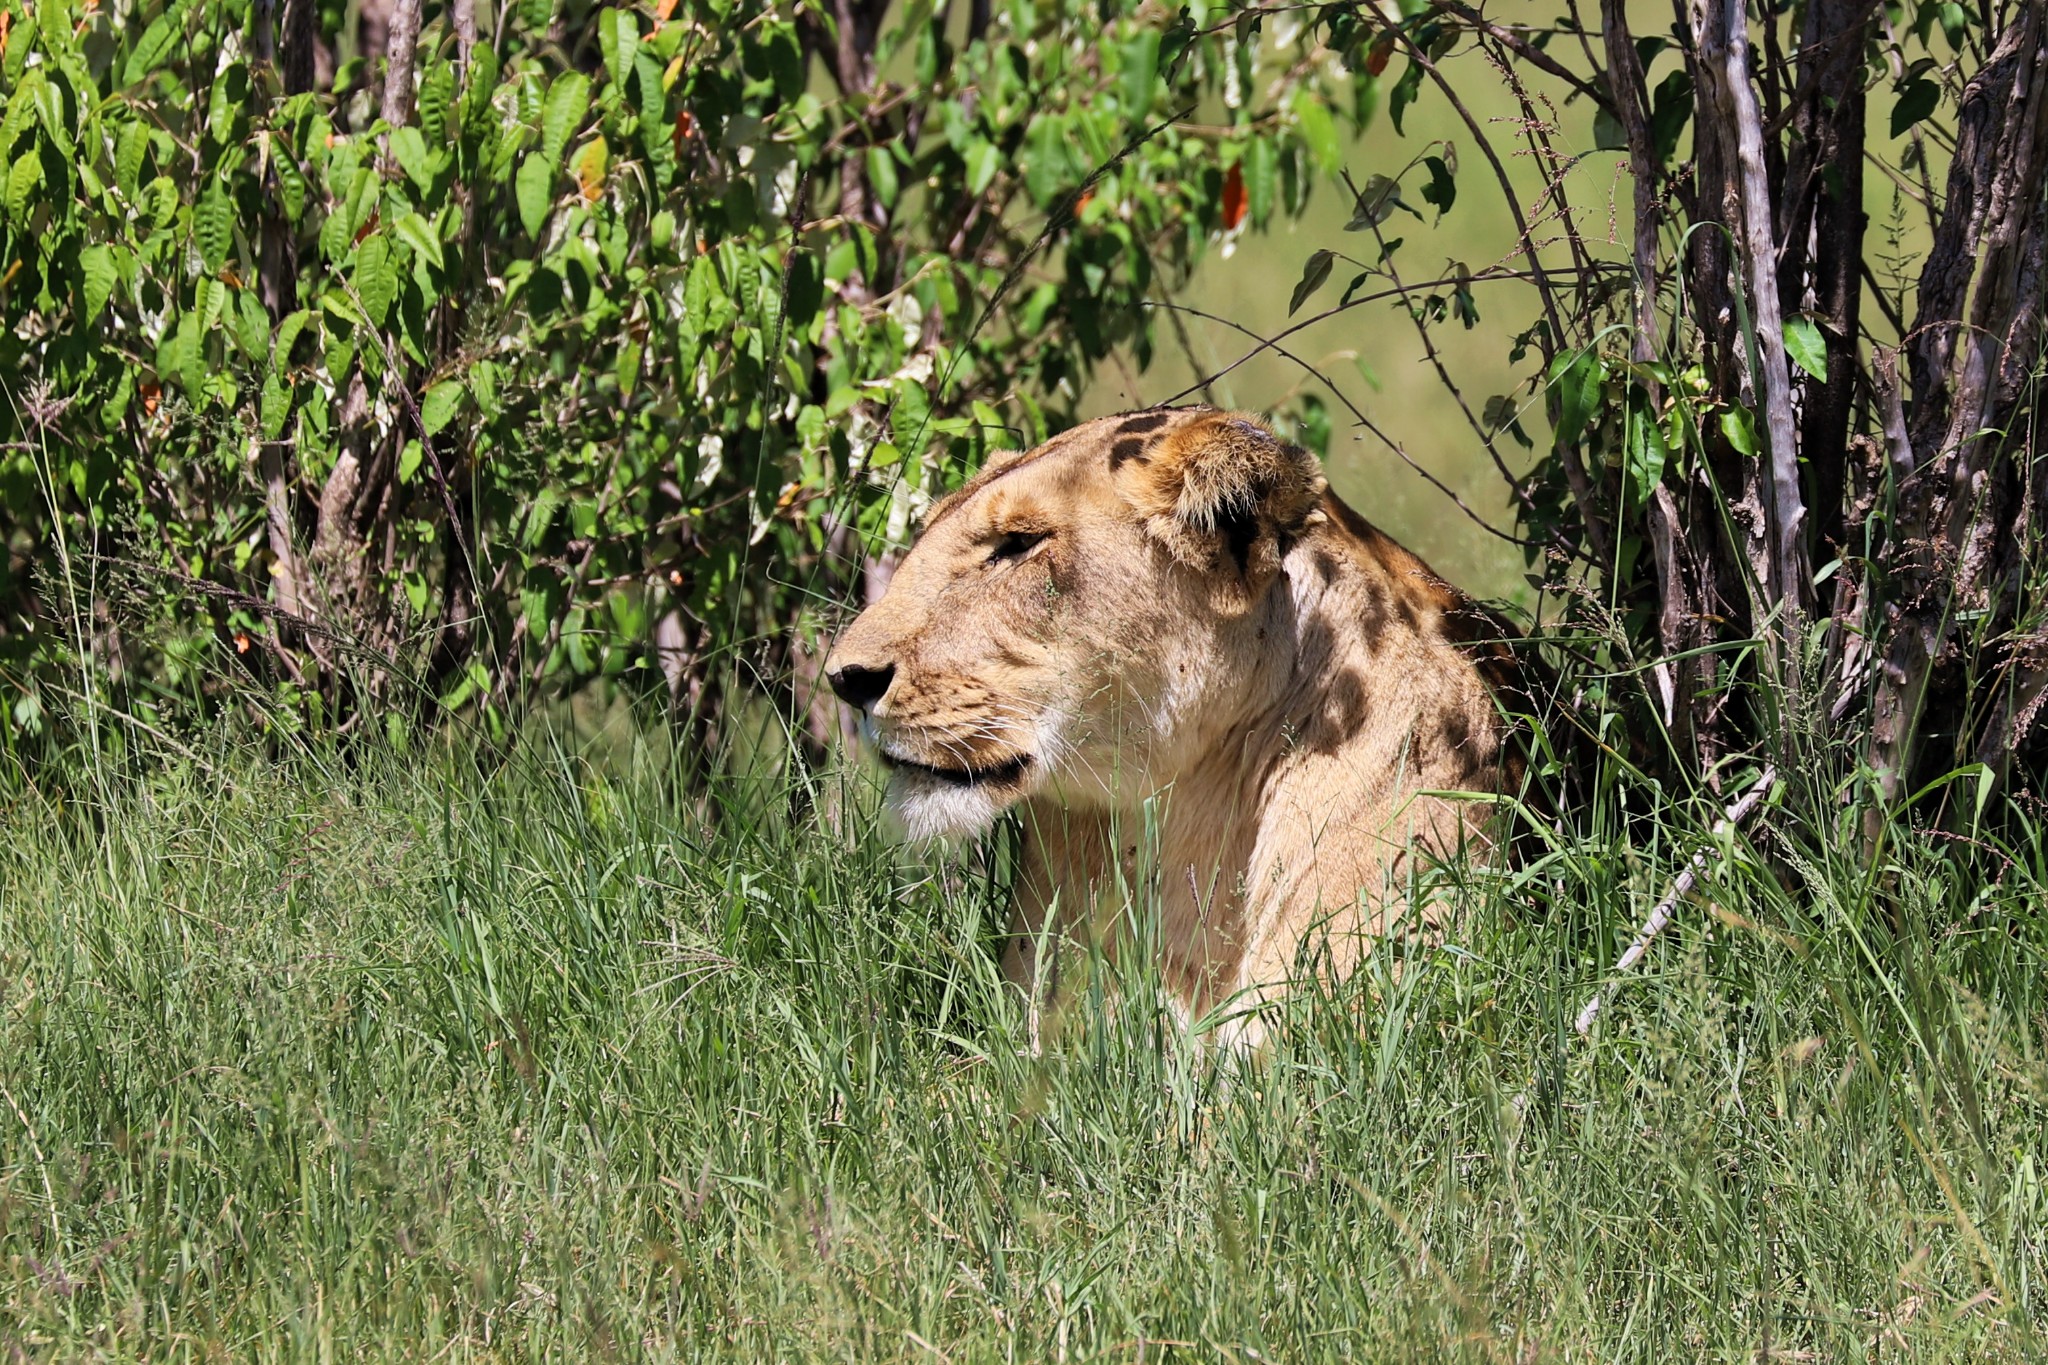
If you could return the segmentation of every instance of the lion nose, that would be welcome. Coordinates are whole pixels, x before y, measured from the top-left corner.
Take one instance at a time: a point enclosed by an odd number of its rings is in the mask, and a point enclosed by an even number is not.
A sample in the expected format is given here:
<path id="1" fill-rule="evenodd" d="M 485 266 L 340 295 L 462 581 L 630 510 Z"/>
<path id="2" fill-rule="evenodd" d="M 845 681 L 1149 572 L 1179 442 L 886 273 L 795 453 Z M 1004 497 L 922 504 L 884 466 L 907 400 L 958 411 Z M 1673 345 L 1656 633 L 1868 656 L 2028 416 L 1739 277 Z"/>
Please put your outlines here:
<path id="1" fill-rule="evenodd" d="M 896 671 L 894 664 L 885 664 L 879 667 L 849 665 L 830 671 L 828 681 L 834 692 L 847 703 L 861 710 L 868 710 L 887 693 Z"/>

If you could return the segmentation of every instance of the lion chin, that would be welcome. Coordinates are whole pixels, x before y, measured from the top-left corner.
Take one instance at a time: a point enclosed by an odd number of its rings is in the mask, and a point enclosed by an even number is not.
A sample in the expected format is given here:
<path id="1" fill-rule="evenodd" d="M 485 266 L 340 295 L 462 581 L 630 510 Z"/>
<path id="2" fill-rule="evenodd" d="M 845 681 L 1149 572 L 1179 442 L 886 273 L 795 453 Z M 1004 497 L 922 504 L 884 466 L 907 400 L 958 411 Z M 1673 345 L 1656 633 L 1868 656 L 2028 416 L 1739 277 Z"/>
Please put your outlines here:
<path id="1" fill-rule="evenodd" d="M 983 770 L 942 769 L 894 756 L 883 750 L 882 756 L 889 773 L 884 802 L 884 816 L 893 837 L 910 842 L 953 841 L 986 834 L 1004 812 L 1022 798 L 1033 763 L 1023 755 Z"/>
<path id="2" fill-rule="evenodd" d="M 1263 1009 L 1306 971 L 1344 972 L 1386 934 L 1443 920 L 1424 871 L 1431 860 L 1492 846 L 1492 794 L 1519 781 L 1495 684 L 1515 694 L 1513 654 L 1469 601 L 1329 492 L 1317 460 L 1252 417 L 1196 407 L 1155 409 L 1088 422 L 1028 452 L 993 454 L 967 486 L 936 505 L 881 596 L 841 633 L 824 668 L 832 689 L 857 712 L 887 772 L 887 822 L 911 841 L 971 839 L 1014 811 L 1021 829 L 1004 972 L 1025 993 L 1034 1021 L 1060 998 L 1070 948 L 1156 952 L 1160 976 L 1190 1022 Z"/>

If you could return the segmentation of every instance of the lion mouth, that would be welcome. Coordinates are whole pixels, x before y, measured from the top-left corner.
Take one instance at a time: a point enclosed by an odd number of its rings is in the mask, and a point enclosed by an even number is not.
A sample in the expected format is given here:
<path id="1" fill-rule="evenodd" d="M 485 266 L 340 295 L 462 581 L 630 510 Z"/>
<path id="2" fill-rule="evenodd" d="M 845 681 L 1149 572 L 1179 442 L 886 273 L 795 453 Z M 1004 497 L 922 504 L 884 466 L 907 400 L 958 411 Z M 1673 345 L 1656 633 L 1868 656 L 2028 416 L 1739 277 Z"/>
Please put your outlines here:
<path id="1" fill-rule="evenodd" d="M 979 768 L 969 767 L 953 768 L 941 767 L 917 761 L 884 750 L 879 751 L 883 762 L 891 769 L 921 774 L 950 785 L 966 788 L 1013 783 L 1021 777 L 1033 760 L 1028 753 L 1001 763 Z"/>

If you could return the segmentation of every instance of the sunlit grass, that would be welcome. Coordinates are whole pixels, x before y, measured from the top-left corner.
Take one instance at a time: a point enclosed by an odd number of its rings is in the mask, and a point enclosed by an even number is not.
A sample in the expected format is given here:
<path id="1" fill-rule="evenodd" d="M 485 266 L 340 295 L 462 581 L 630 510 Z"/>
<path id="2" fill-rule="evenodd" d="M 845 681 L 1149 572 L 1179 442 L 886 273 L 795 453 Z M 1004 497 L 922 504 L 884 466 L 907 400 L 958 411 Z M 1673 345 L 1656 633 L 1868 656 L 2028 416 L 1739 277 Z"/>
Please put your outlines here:
<path id="1" fill-rule="evenodd" d="M 807 1357 L 939 1359 L 2022 1360 L 2040 1352 L 2047 1119 L 2039 840 L 1986 857 L 1983 876 L 1946 856 L 1952 841 L 1902 836 L 1874 878 L 1839 840 L 1772 816 L 1714 872 L 1584 1041 L 1571 1019 L 1712 816 L 1670 810 L 1638 826 L 1635 846 L 1594 837 L 1514 874 L 1463 873 L 1449 885 L 1463 918 L 1445 946 L 1391 948 L 1353 982 L 1298 998 L 1262 1062 L 1225 1068 L 1131 991 L 1086 1003 L 1080 1032 L 1033 1058 L 994 972 L 1001 858 L 977 852 L 905 857 L 878 842 L 857 773 L 811 794 L 690 790 L 651 735 L 592 760 L 545 741 L 494 767 L 468 755 L 273 764 L 227 744 L 70 792 L 14 790 L 0 847 L 0 1359 Z"/>

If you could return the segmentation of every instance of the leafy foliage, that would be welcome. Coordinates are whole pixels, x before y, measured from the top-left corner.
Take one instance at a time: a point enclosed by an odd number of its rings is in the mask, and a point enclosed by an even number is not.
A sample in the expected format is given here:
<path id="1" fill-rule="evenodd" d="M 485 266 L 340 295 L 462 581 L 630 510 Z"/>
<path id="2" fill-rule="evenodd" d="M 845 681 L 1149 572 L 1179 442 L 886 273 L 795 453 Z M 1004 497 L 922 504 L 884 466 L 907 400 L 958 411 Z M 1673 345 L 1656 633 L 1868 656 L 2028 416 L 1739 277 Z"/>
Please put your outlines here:
<path id="1" fill-rule="evenodd" d="M 1067 417 L 1091 369 L 1118 346 L 1147 362 L 1155 345 L 1147 299 L 1173 288 L 1215 240 L 1302 209 L 1314 175 L 1371 108 L 1370 81 L 1331 55 L 1273 70 L 1259 20 L 1220 23 L 1131 4 L 1012 4 L 972 17 L 924 4 L 852 6 L 846 34 L 811 7 L 719 0 L 568 11 L 521 3 L 474 43 L 450 14 L 426 22 L 416 54 L 339 60 L 331 81 L 287 90 L 293 56 L 344 55 L 354 37 L 337 26 L 272 32 L 270 6 L 183 0 L 137 10 L 0 0 L 5 224 L 0 230 L 1 507 L 10 556 L 0 581 L 0 650 L 16 733 L 38 728 L 46 695 L 91 655 L 146 719 L 201 691 L 199 660 L 219 650 L 286 702 L 275 714 L 347 725 L 370 699 L 395 721 L 459 709 L 495 718 L 516 698 L 597 678 L 658 678 L 701 717 L 717 711 L 718 651 L 803 647 L 785 628 L 813 591 L 836 586 L 865 552 L 900 540 L 916 508 L 999 446 L 1037 440 Z"/>

